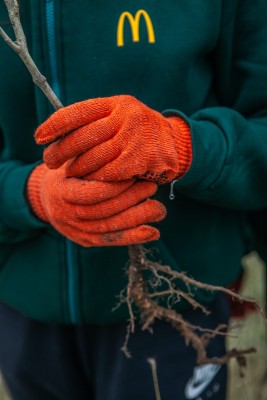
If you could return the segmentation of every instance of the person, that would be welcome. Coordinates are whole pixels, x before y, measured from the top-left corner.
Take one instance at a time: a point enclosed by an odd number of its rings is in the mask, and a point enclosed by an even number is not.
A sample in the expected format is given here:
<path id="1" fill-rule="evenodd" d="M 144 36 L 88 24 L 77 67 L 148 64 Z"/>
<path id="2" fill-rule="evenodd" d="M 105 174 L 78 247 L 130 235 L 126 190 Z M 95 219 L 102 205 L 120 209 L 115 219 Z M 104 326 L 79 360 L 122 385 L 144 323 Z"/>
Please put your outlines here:
<path id="1" fill-rule="evenodd" d="M 133 357 L 127 359 L 121 350 L 125 339 L 129 314 L 125 303 L 116 308 L 120 293 L 127 285 L 128 245 L 142 244 L 153 252 L 151 258 L 206 283 L 227 286 L 237 280 L 242 272 L 241 257 L 250 250 L 250 227 L 247 213 L 267 206 L 267 8 L 264 0 L 187 1 L 95 2 L 47 0 L 43 1 L 20 0 L 21 18 L 32 56 L 65 107 L 55 112 L 41 91 L 35 87 L 27 70 L 17 55 L 1 40 L 0 97 L 0 299 L 0 367 L 13 400 L 79 399 L 110 400 L 155 399 L 155 393 L 148 358 L 157 359 L 159 389 L 163 399 L 226 399 L 227 366 L 197 365 L 195 351 L 176 330 L 164 321 L 156 321 L 151 332 L 143 331 L 138 324 L 127 345 Z M 196 289 L 193 297 L 211 311 L 208 316 L 183 301 L 175 302 L 175 309 L 190 323 L 209 329 L 228 322 L 230 315 L 229 303 L 224 295 Z M 225 353 L 225 337 L 218 335 L 209 343 L 208 352 L 211 358 Z M 8 21 L 5 4 L 0 2 L 0 21 Z M 5 26 L 5 31 L 11 33 L 11 27 Z"/>

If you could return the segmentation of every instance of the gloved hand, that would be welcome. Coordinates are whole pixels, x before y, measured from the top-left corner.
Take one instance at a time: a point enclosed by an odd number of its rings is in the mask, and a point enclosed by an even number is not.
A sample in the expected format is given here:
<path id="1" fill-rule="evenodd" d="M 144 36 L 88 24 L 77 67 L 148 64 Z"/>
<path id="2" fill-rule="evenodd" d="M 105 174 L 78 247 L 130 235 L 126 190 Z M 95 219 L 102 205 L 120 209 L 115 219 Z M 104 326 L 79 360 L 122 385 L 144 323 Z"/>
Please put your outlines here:
<path id="1" fill-rule="evenodd" d="M 162 184 L 182 176 L 189 169 L 192 158 L 192 151 L 190 130 L 188 124 L 181 118 L 176 116 L 167 118 L 143 104 L 134 97 L 126 95 L 82 101 L 61 109 L 56 112 L 37 129 L 35 137 L 38 144 L 47 144 L 54 142 L 44 151 L 44 160 L 47 166 L 52 169 L 57 168 L 68 160 L 71 160 L 66 169 L 67 175 L 73 177 L 82 177 L 89 176 L 92 180 L 114 181 L 127 180 L 136 177 Z"/>
<path id="2" fill-rule="evenodd" d="M 156 192 L 157 188 L 155 183 L 130 181 L 124 182 L 104 182 L 90 181 L 74 178 L 66 178 L 65 165 L 56 170 L 49 170 L 45 164 L 41 164 L 34 169 L 29 178 L 27 185 L 27 192 L 29 201 L 34 212 L 41 220 L 48 222 L 59 232 L 71 240 L 85 247 L 98 246 L 112 246 L 142 243 L 159 239 L 159 230 L 146 224 L 162 220 L 166 214 L 165 208 L 159 201 L 147 199 Z"/>

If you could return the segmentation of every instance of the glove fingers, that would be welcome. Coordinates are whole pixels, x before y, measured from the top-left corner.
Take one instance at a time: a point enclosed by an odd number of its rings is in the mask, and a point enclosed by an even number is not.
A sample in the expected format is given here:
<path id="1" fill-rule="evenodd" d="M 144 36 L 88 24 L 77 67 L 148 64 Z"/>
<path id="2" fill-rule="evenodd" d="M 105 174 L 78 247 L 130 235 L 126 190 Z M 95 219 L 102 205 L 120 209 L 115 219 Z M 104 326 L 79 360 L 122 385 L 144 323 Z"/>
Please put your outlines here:
<path id="1" fill-rule="evenodd" d="M 98 181 L 100 180 L 105 181 L 118 181 L 124 177 L 127 179 L 133 179 L 133 176 L 141 176 L 147 172 L 145 165 L 142 164 L 142 160 L 137 163 L 133 160 L 129 163 L 129 156 L 123 153 L 109 163 L 105 165 L 91 173 L 85 176 L 86 179 L 90 179 Z M 72 165 L 66 169 L 70 175 L 69 168 L 72 173 Z M 151 178 L 159 174 L 157 174 L 152 172 L 153 176 L 149 176 Z M 144 176 L 140 178 L 145 180 Z"/>
<path id="2" fill-rule="evenodd" d="M 108 142 L 102 143 L 83 154 L 72 160 L 67 164 L 66 169 L 67 176 L 74 177 L 83 177 L 89 175 L 93 172 L 98 171 L 99 169 L 107 164 L 110 165 L 111 162 L 119 157 L 121 150 L 119 144 L 115 141 L 111 139 Z M 99 180 L 102 181 L 101 177 Z"/>
<path id="3" fill-rule="evenodd" d="M 108 118 L 101 119 L 76 129 L 55 142 L 49 145 L 49 147 L 45 149 L 43 157 L 44 161 L 49 168 L 56 169 L 67 161 L 84 153 L 94 147 L 112 138 L 116 129 L 116 121 L 111 117 L 106 117 Z"/>
<path id="4" fill-rule="evenodd" d="M 113 216 L 141 202 L 154 195 L 157 189 L 157 185 L 153 183 L 145 182 L 136 182 L 136 183 L 117 196 L 111 199 L 106 200 L 92 205 L 72 205 L 72 209 L 70 208 L 69 210 L 73 218 L 80 219 L 92 220 L 103 219 Z"/>
<path id="5" fill-rule="evenodd" d="M 143 225 L 135 228 L 115 232 L 99 233 L 87 233 L 71 228 L 66 228 L 63 235 L 67 237 L 74 242 L 82 246 L 87 247 L 117 246 L 125 246 L 133 244 L 139 244 L 148 242 L 153 241 L 159 239 L 160 235 L 158 229 L 147 225 Z"/>
<path id="6" fill-rule="evenodd" d="M 60 193 L 60 200 L 66 203 L 85 205 L 88 205 L 98 203 L 102 201 L 116 197 L 134 184 L 135 180 L 118 182 L 102 182 L 90 181 L 83 179 L 70 178 L 66 178 L 65 175 L 64 170 L 51 170 L 49 175 L 52 176 L 52 174 L 56 175 L 53 182 L 50 183 L 51 190 L 55 193 Z M 48 181 L 52 178 L 48 177 Z"/>
<path id="7" fill-rule="evenodd" d="M 162 203 L 155 200 L 148 200 L 121 212 L 115 215 L 105 219 L 89 220 L 72 220 L 68 222 L 66 220 L 66 224 L 70 225 L 75 228 L 87 232 L 102 233 L 128 229 L 136 227 L 143 224 L 151 223 L 159 221 L 163 219 L 166 215 L 166 210 Z"/>
<path id="8" fill-rule="evenodd" d="M 67 133 L 99 119 L 107 117 L 111 111 L 111 101 L 107 98 L 99 98 L 75 103 L 69 106 L 61 108 L 53 114 L 42 124 L 38 127 L 35 133 L 35 139 L 38 144 L 48 144 L 63 136 Z"/>

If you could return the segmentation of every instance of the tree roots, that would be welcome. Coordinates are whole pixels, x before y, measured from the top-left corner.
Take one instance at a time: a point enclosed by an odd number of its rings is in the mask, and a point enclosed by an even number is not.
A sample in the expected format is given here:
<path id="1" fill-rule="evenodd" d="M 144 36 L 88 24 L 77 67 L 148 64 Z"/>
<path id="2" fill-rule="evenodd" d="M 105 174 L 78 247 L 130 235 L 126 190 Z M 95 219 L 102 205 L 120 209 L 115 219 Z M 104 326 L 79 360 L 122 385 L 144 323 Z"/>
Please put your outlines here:
<path id="1" fill-rule="evenodd" d="M 135 319 L 133 309 L 133 305 L 137 306 L 140 314 L 140 319 L 142 330 L 151 330 L 155 320 L 164 320 L 171 324 L 184 338 L 187 345 L 191 345 L 196 350 L 197 360 L 197 364 L 226 364 L 231 358 L 235 358 L 240 368 L 240 374 L 243 375 L 243 369 L 246 365 L 246 355 L 256 352 L 256 348 L 251 348 L 243 350 L 232 349 L 228 351 L 221 357 L 217 357 L 209 358 L 207 354 L 207 346 L 212 338 L 218 335 L 228 335 L 227 329 L 227 325 L 220 325 L 213 329 L 207 329 L 200 326 L 194 325 L 184 319 L 182 315 L 174 310 L 170 304 L 174 304 L 182 299 L 189 303 L 195 309 L 199 309 L 204 313 L 208 315 L 210 313 L 207 308 L 195 300 L 191 289 L 202 289 L 214 292 L 222 292 L 231 296 L 234 300 L 242 303 L 245 301 L 251 303 L 265 319 L 263 311 L 260 305 L 256 300 L 245 298 L 229 289 L 223 287 L 211 285 L 197 281 L 182 272 L 173 271 L 169 266 L 162 265 L 151 261 L 147 258 L 145 249 L 140 246 L 129 246 L 130 264 L 128 268 L 128 283 L 126 296 L 120 300 L 127 303 L 130 318 L 128 329 L 124 345 L 122 349 L 127 357 L 131 356 L 127 347 L 130 334 L 134 332 L 135 328 Z M 163 297 L 168 299 L 170 307 L 160 306 L 160 301 Z M 151 291 L 151 288 L 156 289 L 164 284 L 164 290 L 155 291 Z M 149 273 L 151 277 L 148 282 L 143 275 Z M 181 283 L 186 287 L 187 291 L 180 290 Z"/>

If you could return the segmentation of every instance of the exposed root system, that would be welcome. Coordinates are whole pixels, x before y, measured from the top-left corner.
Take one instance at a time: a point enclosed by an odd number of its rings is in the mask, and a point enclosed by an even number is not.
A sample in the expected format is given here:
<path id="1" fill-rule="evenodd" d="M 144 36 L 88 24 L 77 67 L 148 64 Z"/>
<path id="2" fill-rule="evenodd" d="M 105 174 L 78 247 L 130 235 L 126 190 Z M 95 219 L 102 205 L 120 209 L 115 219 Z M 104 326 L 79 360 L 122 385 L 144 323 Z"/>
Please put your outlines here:
<path id="1" fill-rule="evenodd" d="M 256 300 L 243 297 L 229 289 L 223 287 L 210 285 L 202 282 L 197 281 L 182 272 L 173 271 L 169 266 L 162 265 L 151 261 L 147 258 L 145 249 L 140 246 L 129 246 L 130 263 L 128 270 L 128 283 L 126 296 L 121 300 L 127 303 L 129 314 L 129 324 L 125 342 L 122 349 L 127 356 L 130 356 L 127 346 L 130 334 L 134 332 L 135 328 L 135 318 L 133 310 L 133 305 L 137 306 L 139 311 L 142 330 L 152 330 L 153 323 L 157 320 L 164 320 L 171 324 L 184 338 L 187 345 L 191 345 L 196 351 L 198 364 L 205 364 L 209 363 L 218 364 L 226 364 L 231 358 L 235 358 L 240 368 L 240 374 L 243 375 L 243 370 L 246 365 L 246 355 L 256 352 L 256 348 L 251 348 L 243 350 L 232 349 L 221 357 L 210 358 L 207 354 L 207 346 L 212 338 L 218 335 L 228 335 L 227 325 L 220 325 L 214 329 L 207 329 L 200 326 L 194 325 L 184 319 L 182 315 L 170 307 L 161 306 L 160 301 L 163 297 L 168 299 L 170 304 L 174 304 L 182 299 L 189 303 L 195 309 L 200 309 L 204 313 L 208 315 L 210 313 L 207 308 L 195 300 L 191 289 L 202 289 L 214 292 L 222 292 L 231 296 L 234 300 L 242 303 L 245 301 L 251 303 L 261 314 L 265 319 L 263 311 L 260 305 Z M 143 276 L 149 272 L 150 277 L 149 282 Z M 165 290 L 155 290 L 163 285 Z M 181 285 L 185 287 L 187 291 L 180 289 Z M 155 291 L 150 291 L 152 287 Z"/>

